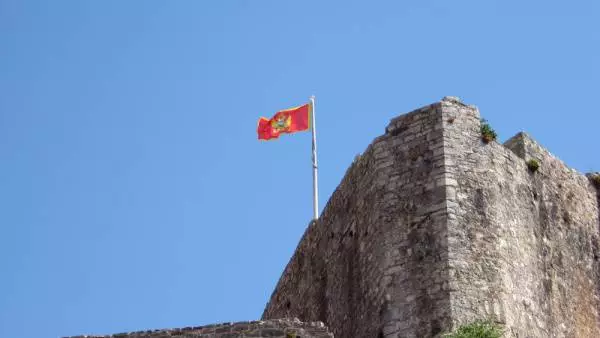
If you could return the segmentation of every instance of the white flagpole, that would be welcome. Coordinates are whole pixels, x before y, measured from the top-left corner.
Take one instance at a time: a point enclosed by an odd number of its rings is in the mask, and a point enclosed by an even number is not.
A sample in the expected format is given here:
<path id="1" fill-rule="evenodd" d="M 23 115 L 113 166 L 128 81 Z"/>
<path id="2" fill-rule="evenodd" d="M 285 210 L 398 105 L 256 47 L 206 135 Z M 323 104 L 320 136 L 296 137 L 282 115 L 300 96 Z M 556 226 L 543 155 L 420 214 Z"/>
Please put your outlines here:
<path id="1" fill-rule="evenodd" d="M 315 116 L 315 97 L 314 95 L 310 97 L 311 105 L 311 114 L 312 120 L 311 127 L 312 133 L 312 154 L 313 176 L 313 205 L 314 215 L 313 219 L 318 221 L 318 176 L 317 153 L 316 135 Z"/>

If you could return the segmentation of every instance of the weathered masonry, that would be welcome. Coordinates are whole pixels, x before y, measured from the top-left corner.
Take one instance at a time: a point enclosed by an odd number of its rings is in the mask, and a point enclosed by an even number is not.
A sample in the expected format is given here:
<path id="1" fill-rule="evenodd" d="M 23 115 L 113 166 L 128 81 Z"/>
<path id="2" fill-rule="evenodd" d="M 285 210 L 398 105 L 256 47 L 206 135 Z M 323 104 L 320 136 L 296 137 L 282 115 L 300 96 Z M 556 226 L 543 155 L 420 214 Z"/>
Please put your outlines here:
<path id="1" fill-rule="evenodd" d="M 242 338 L 247 337 L 260 338 L 264 337 L 275 338 L 333 338 L 332 334 L 328 332 L 326 327 L 321 322 L 309 323 L 303 323 L 296 319 L 281 319 L 276 320 L 245 322 L 216 324 L 198 327 L 189 327 L 177 329 L 171 329 L 153 330 L 125 333 L 113 335 L 99 336 L 94 335 L 90 336 L 86 335 L 71 338 L 144 338 L 148 337 L 157 338 L 167 338 L 171 337 L 184 338 L 210 338 L 214 337 L 223 338 Z"/>
<path id="2" fill-rule="evenodd" d="M 327 204 L 319 221 L 309 225 L 264 311 L 263 318 L 297 317 L 306 321 L 324 321 L 337 337 L 432 337 L 475 319 L 490 319 L 505 325 L 508 337 L 600 337 L 599 312 L 600 264 L 598 191 L 587 177 L 569 168 L 524 133 L 520 133 L 503 144 L 482 142 L 480 115 L 476 107 L 463 104 L 457 98 L 447 97 L 441 101 L 393 119 L 382 136 L 376 138 L 363 154 L 357 157 Z M 541 166 L 533 173 L 525 163 L 535 158 Z"/>
<path id="3" fill-rule="evenodd" d="M 319 220 L 309 225 L 278 283 L 260 321 L 127 333 L 110 336 L 78 336 L 83 337 L 183 337 L 236 337 L 323 338 L 436 337 L 466 323 L 479 319 L 493 320 L 505 327 L 507 337 L 564 337 L 585 338 L 600 337 L 600 219 L 600 173 L 585 176 L 568 167 L 523 132 L 503 143 L 483 142 L 480 115 L 476 107 L 463 104 L 457 98 L 447 97 L 438 102 L 393 119 L 384 131 L 352 164 L 328 202 Z M 540 164 L 536 171 L 528 163 L 531 159 Z"/>

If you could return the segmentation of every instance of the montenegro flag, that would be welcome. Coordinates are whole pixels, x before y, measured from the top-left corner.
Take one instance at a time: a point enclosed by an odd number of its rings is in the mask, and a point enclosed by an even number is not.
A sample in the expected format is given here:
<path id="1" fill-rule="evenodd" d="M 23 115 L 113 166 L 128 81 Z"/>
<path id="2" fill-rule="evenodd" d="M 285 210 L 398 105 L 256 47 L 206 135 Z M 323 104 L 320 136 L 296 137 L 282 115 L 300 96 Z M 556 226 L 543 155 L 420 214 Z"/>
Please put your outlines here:
<path id="1" fill-rule="evenodd" d="M 257 131 L 259 140 L 264 140 L 277 139 L 282 134 L 288 134 L 308 130 L 310 127 L 310 122 L 312 110 L 310 103 L 304 105 L 284 110 L 279 111 L 270 119 L 262 117 L 259 119 Z"/>

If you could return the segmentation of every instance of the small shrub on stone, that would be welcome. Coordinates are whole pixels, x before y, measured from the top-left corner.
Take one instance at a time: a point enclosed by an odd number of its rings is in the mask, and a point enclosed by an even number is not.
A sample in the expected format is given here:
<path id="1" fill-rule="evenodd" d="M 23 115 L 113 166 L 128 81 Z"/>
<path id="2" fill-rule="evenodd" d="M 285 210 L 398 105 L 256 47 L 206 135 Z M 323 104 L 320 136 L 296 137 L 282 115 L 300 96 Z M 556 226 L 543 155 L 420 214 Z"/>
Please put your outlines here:
<path id="1" fill-rule="evenodd" d="M 539 169 L 540 165 L 538 161 L 534 159 L 530 159 L 527 163 L 527 165 L 528 169 L 532 172 L 536 172 Z"/>
<path id="2" fill-rule="evenodd" d="M 479 320 L 472 323 L 463 325 L 453 332 L 449 334 L 443 335 L 444 338 L 501 338 L 503 333 L 500 326 L 490 321 L 483 321 Z"/>
<path id="3" fill-rule="evenodd" d="M 590 179 L 595 186 L 596 188 L 600 189 L 600 173 L 595 173 L 597 174 L 592 174 L 590 177 Z"/>
<path id="4" fill-rule="evenodd" d="M 481 119 L 481 131 L 482 139 L 485 143 L 489 143 L 491 141 L 496 140 L 497 136 L 496 132 L 495 131 L 485 119 Z"/>

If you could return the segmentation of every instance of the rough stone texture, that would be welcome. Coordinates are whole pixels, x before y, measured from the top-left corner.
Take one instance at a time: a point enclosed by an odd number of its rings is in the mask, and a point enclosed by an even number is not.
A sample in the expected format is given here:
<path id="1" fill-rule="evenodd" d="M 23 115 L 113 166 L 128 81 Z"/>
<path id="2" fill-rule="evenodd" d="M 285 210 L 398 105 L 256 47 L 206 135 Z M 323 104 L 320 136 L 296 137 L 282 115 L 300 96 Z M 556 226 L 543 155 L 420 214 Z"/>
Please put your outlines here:
<path id="1" fill-rule="evenodd" d="M 310 224 L 282 275 L 262 316 L 265 321 L 220 324 L 200 327 L 127 333 L 110 336 L 78 336 L 89 337 L 333 337 L 322 322 L 326 323 L 337 337 L 434 337 L 476 319 L 491 319 L 506 326 L 506 337 L 600 337 L 600 173 L 582 175 L 569 168 L 525 133 L 520 133 L 503 144 L 482 142 L 480 116 L 476 107 L 463 104 L 457 97 L 445 97 L 441 101 L 393 119 L 385 130 L 353 163 L 327 204 L 319 220 Z M 526 161 L 534 159 L 541 164 L 536 172 L 529 171 Z M 310 323 L 284 319 L 295 317 Z"/>
<path id="2" fill-rule="evenodd" d="M 383 135 L 375 140 L 362 155 L 357 158 L 328 202 L 318 223 L 310 224 L 290 262 L 284 272 L 264 313 L 263 319 L 289 315 L 326 322 L 337 337 L 427 336 L 436 334 L 451 326 L 450 301 L 448 285 L 447 216 L 443 145 L 441 103 L 436 103 L 392 120 Z"/>
<path id="3" fill-rule="evenodd" d="M 135 332 L 110 335 L 96 335 L 71 337 L 74 338 L 140 338 L 144 337 L 161 338 L 171 337 L 190 338 L 206 338 L 210 337 L 221 338 L 263 337 L 278 338 L 332 338 L 333 336 L 327 329 L 322 322 L 303 323 L 296 319 L 280 319 L 274 320 L 217 324 L 199 327 L 190 327 L 179 329 L 171 329 Z"/>
<path id="4" fill-rule="evenodd" d="M 479 112 L 474 108 L 459 106 L 448 106 L 443 113 L 455 118 L 455 122 L 444 127 L 447 181 L 457 182 L 447 186 L 449 211 L 448 232 L 452 312 L 454 322 L 463 322 L 484 316 L 493 318 L 507 325 L 510 337 L 600 337 L 598 317 L 599 274 L 598 257 L 598 202 L 595 189 L 586 177 L 569 168 L 523 132 L 505 142 L 505 146 L 495 143 L 484 146 L 480 140 Z M 525 162 L 535 158 L 541 165 L 534 174 L 528 170 Z"/>
<path id="5" fill-rule="evenodd" d="M 524 133 L 519 133 L 503 145 L 493 142 L 486 144 L 481 141 L 480 118 L 477 108 L 463 104 L 455 97 L 446 97 L 441 101 L 392 120 L 386 129 L 354 162 L 327 204 L 319 221 L 309 225 L 266 307 L 263 318 L 289 317 L 326 322 L 337 337 L 431 337 L 478 318 L 489 318 L 505 325 L 508 337 L 600 337 L 598 313 L 600 289 L 599 196 L 592 180 L 569 168 Z M 541 164 L 536 173 L 528 171 L 526 163 L 532 157 Z"/>

